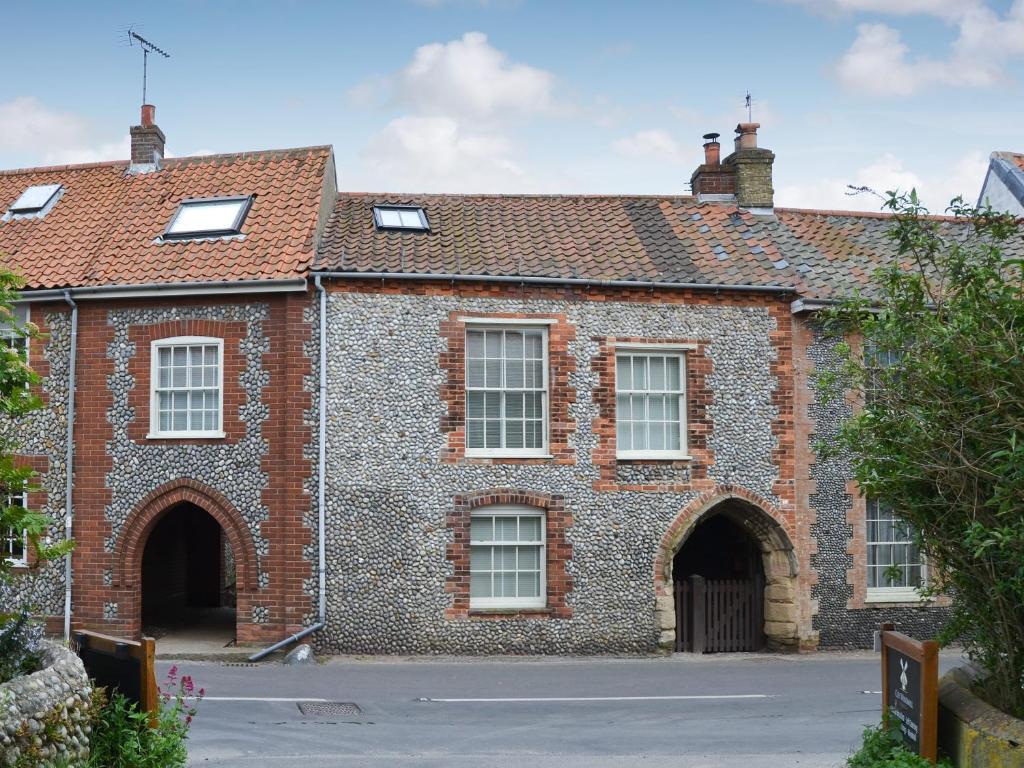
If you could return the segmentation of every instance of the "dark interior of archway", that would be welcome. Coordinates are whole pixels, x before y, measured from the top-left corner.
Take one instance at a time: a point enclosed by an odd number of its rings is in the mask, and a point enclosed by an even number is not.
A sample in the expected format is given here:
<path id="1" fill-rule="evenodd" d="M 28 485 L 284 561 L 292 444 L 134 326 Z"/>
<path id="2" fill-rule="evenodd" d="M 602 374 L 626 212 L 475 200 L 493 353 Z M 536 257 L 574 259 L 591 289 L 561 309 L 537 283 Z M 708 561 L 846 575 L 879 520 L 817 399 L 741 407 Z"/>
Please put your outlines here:
<path id="1" fill-rule="evenodd" d="M 158 522 L 149 535 L 145 546 L 142 565 L 142 619 L 144 632 L 158 637 L 180 630 L 217 632 L 228 630 L 233 638 L 235 626 L 235 591 L 233 558 L 230 547 L 219 523 L 199 506 L 183 504 L 168 511 Z"/>
<path id="2" fill-rule="evenodd" d="M 753 537 L 741 526 L 724 514 L 716 514 L 699 523 L 676 554 L 673 563 L 673 579 L 680 582 L 692 575 L 699 575 L 709 579 L 751 579 L 763 573 L 762 553 Z"/>

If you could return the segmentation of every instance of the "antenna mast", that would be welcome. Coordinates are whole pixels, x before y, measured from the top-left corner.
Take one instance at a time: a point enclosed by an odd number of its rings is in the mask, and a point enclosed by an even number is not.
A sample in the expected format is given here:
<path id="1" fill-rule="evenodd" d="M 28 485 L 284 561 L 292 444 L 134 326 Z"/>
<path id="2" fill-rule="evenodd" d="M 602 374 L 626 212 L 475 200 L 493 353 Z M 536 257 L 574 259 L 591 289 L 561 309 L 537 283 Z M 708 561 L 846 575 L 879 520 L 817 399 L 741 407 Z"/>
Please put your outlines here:
<path id="1" fill-rule="evenodd" d="M 748 122 L 752 122 L 752 100 L 751 93 L 748 91 L 745 98 L 745 105 L 748 112 Z"/>
<path id="2" fill-rule="evenodd" d="M 148 53 L 153 52 L 170 59 L 170 55 L 151 42 L 129 28 L 128 32 L 129 44 L 134 45 L 133 40 L 138 42 L 139 46 L 143 51 L 143 78 L 142 101 L 143 105 L 147 103 L 147 96 L 146 98 L 147 85 Z"/>

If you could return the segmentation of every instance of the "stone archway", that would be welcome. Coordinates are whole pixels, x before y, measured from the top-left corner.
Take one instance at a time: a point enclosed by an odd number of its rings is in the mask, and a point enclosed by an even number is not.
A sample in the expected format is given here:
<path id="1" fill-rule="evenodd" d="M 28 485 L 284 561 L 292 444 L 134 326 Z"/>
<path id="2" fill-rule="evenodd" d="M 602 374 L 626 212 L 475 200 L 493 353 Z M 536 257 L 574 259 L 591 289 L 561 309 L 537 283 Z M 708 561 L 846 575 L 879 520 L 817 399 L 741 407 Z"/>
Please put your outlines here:
<path id="1" fill-rule="evenodd" d="M 250 529 L 235 508 L 218 492 L 194 480 L 182 479 L 165 484 L 154 490 L 141 500 L 126 521 L 115 543 L 112 574 L 112 586 L 119 598 L 123 631 L 137 636 L 142 630 L 142 584 L 143 560 L 147 543 L 160 521 L 175 510 L 189 505 L 197 507 L 219 524 L 232 555 L 236 591 L 236 636 L 243 626 L 258 589 L 258 556 Z"/>
<path id="2" fill-rule="evenodd" d="M 783 526 L 783 518 L 773 504 L 745 489 L 728 486 L 720 486 L 689 503 L 671 524 L 661 541 L 655 563 L 656 620 L 660 631 L 659 647 L 670 651 L 674 648 L 676 621 L 673 587 L 673 558 L 699 523 L 712 515 L 724 515 L 747 531 L 760 548 L 765 579 L 764 632 L 768 648 L 775 650 L 797 650 L 799 643 L 799 610 L 797 600 L 798 563 L 793 545 Z"/>

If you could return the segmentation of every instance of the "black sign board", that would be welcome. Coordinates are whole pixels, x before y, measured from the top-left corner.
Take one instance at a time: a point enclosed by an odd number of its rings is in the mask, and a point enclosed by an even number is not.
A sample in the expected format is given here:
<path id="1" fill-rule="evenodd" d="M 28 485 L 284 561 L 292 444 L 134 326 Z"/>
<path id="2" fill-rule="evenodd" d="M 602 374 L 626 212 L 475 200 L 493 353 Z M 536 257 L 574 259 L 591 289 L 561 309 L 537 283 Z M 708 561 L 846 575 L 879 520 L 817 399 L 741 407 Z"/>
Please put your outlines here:
<path id="1" fill-rule="evenodd" d="M 918 641 L 892 630 L 892 625 L 883 625 L 881 633 L 882 661 L 883 714 L 888 724 L 899 732 L 908 749 L 935 762 L 937 754 L 938 678 L 937 672 L 938 646 L 935 641 Z"/>
<path id="2" fill-rule="evenodd" d="M 116 690 L 132 702 L 136 703 L 140 711 L 147 710 L 156 715 L 158 704 L 154 667 L 155 641 L 151 638 L 144 638 L 140 641 L 131 641 L 87 631 L 75 631 L 74 636 L 78 654 L 89 677 L 100 687 L 106 687 L 109 693 Z"/>

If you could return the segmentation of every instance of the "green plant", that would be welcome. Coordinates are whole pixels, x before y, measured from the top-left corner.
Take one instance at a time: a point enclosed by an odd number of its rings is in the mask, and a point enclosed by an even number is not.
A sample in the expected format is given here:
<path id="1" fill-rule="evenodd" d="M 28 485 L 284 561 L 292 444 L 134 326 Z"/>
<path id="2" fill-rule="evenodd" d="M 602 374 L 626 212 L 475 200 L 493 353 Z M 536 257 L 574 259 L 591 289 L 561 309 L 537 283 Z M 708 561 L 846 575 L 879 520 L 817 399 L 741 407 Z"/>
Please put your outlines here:
<path id="1" fill-rule="evenodd" d="M 846 422 L 831 450 L 849 452 L 858 485 L 866 495 L 885 501 L 916 531 L 931 573 L 930 593 L 947 592 L 953 599 L 953 619 L 941 640 L 961 639 L 972 659 L 987 671 L 983 694 L 997 707 L 1016 717 L 1024 716 L 1024 355 L 1024 264 L 1007 245 L 1020 242 L 1021 228 L 1014 218 L 954 201 L 948 209 L 956 223 L 930 219 L 912 191 L 909 195 L 890 193 L 887 205 L 895 214 L 891 231 L 900 259 L 876 275 L 872 301 L 856 295 L 824 315 L 826 325 L 837 337 L 836 349 L 844 361 L 841 374 L 821 377 L 819 383 L 826 398 L 841 398 L 849 388 L 863 396 L 863 406 Z M 890 364 L 881 369 L 850 340 L 863 339 L 863 348 L 886 353 Z"/>
<path id="2" fill-rule="evenodd" d="M 866 728 L 863 733 L 863 745 L 847 761 L 847 768 L 933 768 L 932 762 L 910 751 L 904 747 L 898 733 L 893 729 L 887 728 L 883 725 Z M 953 764 L 945 759 L 938 761 L 938 768 L 953 768 Z"/>
<path id="3" fill-rule="evenodd" d="M 149 712 L 139 711 L 136 704 L 117 692 L 108 697 L 102 689 L 97 689 L 93 702 L 93 710 L 96 714 L 90 738 L 90 768 L 172 768 L 185 765 L 187 760 L 186 740 L 196 711 L 196 705 L 204 695 L 203 689 L 195 691 L 191 676 L 177 676 L 177 667 L 172 667 L 165 684 L 161 687 L 160 708 L 154 722 Z"/>

